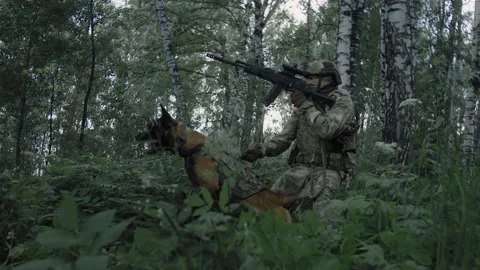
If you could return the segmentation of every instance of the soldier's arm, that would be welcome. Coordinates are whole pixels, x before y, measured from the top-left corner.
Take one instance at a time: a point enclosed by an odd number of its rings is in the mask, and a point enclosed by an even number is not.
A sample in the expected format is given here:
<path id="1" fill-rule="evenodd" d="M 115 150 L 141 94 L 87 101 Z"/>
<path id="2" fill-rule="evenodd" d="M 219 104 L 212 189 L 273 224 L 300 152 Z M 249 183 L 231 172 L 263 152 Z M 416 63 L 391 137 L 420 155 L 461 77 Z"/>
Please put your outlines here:
<path id="1" fill-rule="evenodd" d="M 280 133 L 275 136 L 271 139 L 261 145 L 261 149 L 264 156 L 275 156 L 279 155 L 288 149 L 293 141 L 295 141 L 298 122 L 298 110 L 295 109 L 291 117 L 287 121 Z"/>
<path id="2" fill-rule="evenodd" d="M 327 140 L 335 138 L 347 129 L 354 118 L 354 105 L 351 97 L 347 94 L 337 94 L 336 97 L 336 103 L 329 109 L 325 113 L 316 109 L 313 103 L 309 101 L 304 102 L 300 108 L 302 110 L 306 113 L 310 122 L 317 132 L 320 137 Z"/>

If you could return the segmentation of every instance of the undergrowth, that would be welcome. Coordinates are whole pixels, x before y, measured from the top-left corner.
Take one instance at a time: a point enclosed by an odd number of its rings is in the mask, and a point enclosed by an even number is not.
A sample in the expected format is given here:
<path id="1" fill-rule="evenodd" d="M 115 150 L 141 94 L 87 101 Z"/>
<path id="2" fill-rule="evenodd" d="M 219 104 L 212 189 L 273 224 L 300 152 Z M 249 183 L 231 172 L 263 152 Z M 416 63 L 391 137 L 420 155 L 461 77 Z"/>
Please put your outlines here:
<path id="1" fill-rule="evenodd" d="M 470 171 L 461 170 L 459 164 L 447 164 L 431 178 L 403 172 L 392 166 L 382 166 L 373 173 L 361 172 L 348 190 L 342 190 L 325 208 L 329 220 L 321 220 L 310 210 L 294 212 L 295 223 L 285 224 L 270 213 L 258 215 L 237 204 L 229 204 L 226 184 L 218 202 L 214 201 L 207 191 L 190 185 L 183 170 L 183 161 L 179 157 L 161 156 L 113 162 L 97 157 L 85 156 L 76 159 L 50 160 L 50 168 L 41 176 L 16 176 L 6 171 L 0 175 L 1 217 L 0 237 L 3 241 L 0 247 L 1 269 L 212 269 L 478 269 L 480 265 L 479 254 L 480 227 L 478 191 L 478 177 Z M 270 185 L 286 168 L 283 159 L 270 159 L 272 164 L 257 166 L 258 175 Z"/>

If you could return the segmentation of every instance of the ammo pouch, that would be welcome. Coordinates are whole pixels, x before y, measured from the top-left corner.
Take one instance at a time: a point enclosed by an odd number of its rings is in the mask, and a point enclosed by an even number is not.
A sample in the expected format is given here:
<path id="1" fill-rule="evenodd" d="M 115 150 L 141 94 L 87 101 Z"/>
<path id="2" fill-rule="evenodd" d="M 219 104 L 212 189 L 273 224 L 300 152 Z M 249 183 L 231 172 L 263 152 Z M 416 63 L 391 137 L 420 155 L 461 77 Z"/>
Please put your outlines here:
<path id="1" fill-rule="evenodd" d="M 337 138 L 330 140 L 326 142 L 326 153 L 327 169 L 338 171 L 343 171 L 347 174 L 352 175 L 356 174 L 356 132 L 344 133 Z M 299 151 L 295 143 L 288 159 L 288 163 L 291 167 L 296 164 L 308 164 L 316 166 L 323 166 L 321 152 L 314 155 L 307 155 L 304 153 Z"/>

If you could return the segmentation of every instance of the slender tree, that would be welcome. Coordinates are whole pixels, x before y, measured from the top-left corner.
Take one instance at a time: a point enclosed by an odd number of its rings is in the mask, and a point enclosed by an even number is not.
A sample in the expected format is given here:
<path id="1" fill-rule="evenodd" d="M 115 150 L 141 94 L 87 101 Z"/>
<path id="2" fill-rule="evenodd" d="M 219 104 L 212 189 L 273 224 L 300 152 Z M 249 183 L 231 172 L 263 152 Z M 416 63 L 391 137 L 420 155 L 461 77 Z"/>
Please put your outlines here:
<path id="1" fill-rule="evenodd" d="M 95 21 L 94 4 L 94 0 L 89 0 L 89 28 L 91 56 L 90 72 L 87 91 L 84 98 L 82 118 L 80 131 L 79 148 L 82 151 L 84 144 L 84 133 L 87 126 L 88 112 L 88 104 L 93 90 L 95 78 L 96 56 L 95 26 L 96 22 Z"/>
<path id="2" fill-rule="evenodd" d="M 249 85 L 249 93 L 248 93 L 245 107 L 244 120 L 241 148 L 244 150 L 248 147 L 253 126 L 255 131 L 253 141 L 257 143 L 261 142 L 263 137 L 263 130 L 265 111 L 264 107 L 261 101 L 261 97 L 266 93 L 265 84 L 259 80 L 251 78 Z M 271 3 L 267 0 L 262 2 L 261 0 L 253 0 L 253 9 L 254 23 L 252 37 L 252 41 L 250 49 L 251 57 L 250 62 L 259 66 L 264 66 L 265 57 L 264 54 L 264 34 L 265 28 L 268 22 L 275 13 L 283 0 L 275 0 Z M 255 115 L 255 121 L 253 125 L 251 120 Z"/>
<path id="3" fill-rule="evenodd" d="M 480 40 L 479 36 L 480 26 L 480 0 L 475 0 L 475 6 L 473 30 L 472 59 L 472 77 L 470 78 L 471 86 L 467 91 L 465 102 L 464 121 L 463 144 L 463 149 L 464 155 L 463 164 L 466 166 L 471 166 L 473 162 L 474 147 L 475 113 L 477 100 L 477 96 L 480 86 Z"/>
<path id="4" fill-rule="evenodd" d="M 175 101 L 177 112 L 177 119 L 183 123 L 190 124 L 190 118 L 187 103 L 187 98 L 184 90 L 182 86 L 178 69 L 177 64 L 176 55 L 174 49 L 172 38 L 168 24 L 164 0 L 156 0 L 156 12 L 158 21 L 160 28 L 160 33 L 163 44 L 169 72 L 174 96 L 175 96 Z"/>
<path id="5" fill-rule="evenodd" d="M 339 23 L 338 30 L 336 56 L 336 60 L 342 80 L 342 83 L 340 87 L 343 87 L 353 95 L 354 90 L 356 87 L 356 71 L 358 54 L 358 50 L 360 38 L 361 22 L 364 6 L 364 0 L 340 0 L 340 6 Z"/>
<path id="6" fill-rule="evenodd" d="M 232 80 L 231 79 L 232 84 L 229 91 L 225 111 L 225 118 L 224 122 L 227 123 L 225 127 L 229 129 L 230 136 L 240 139 L 241 134 L 240 129 L 240 120 L 245 108 L 245 103 L 247 98 L 247 94 L 249 86 L 249 78 L 243 72 L 239 72 L 236 70 Z M 249 59 L 248 51 L 250 40 L 250 35 L 252 12 L 253 7 L 252 4 L 252 0 L 246 0 L 242 20 L 240 27 L 241 39 L 240 46 L 238 50 L 242 59 Z M 250 125 L 250 123 L 243 122 L 243 125 Z"/>
<path id="7" fill-rule="evenodd" d="M 396 159 L 396 163 L 403 165 L 407 164 L 411 148 L 412 109 L 409 102 L 414 97 L 414 74 L 416 62 L 415 29 L 417 18 L 415 14 L 417 7 L 417 1 L 394 1 L 384 0 L 382 10 L 382 35 L 381 42 L 382 64 L 382 73 L 384 84 L 382 89 L 383 115 L 384 128 L 383 133 L 383 141 L 386 143 L 397 143 Z"/>

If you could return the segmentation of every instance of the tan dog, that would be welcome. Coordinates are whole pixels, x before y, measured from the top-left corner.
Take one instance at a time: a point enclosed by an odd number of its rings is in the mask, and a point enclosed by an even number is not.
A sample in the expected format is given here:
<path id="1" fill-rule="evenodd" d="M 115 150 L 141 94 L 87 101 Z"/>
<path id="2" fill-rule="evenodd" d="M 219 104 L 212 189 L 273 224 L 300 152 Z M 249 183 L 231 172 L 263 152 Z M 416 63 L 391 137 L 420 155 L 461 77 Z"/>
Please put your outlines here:
<path id="1" fill-rule="evenodd" d="M 146 132 L 141 133 L 136 136 L 136 141 L 150 141 L 150 148 L 148 153 L 153 154 L 160 152 L 168 151 L 172 153 L 178 153 L 185 161 L 185 168 L 189 179 L 193 184 L 202 186 L 208 189 L 214 198 L 218 198 L 218 195 L 225 180 L 221 166 L 225 163 L 219 162 L 218 157 L 212 156 L 203 149 L 207 138 L 202 134 L 196 131 L 191 130 L 183 124 L 178 122 L 170 116 L 162 105 L 162 117 L 148 124 Z M 240 202 L 242 204 L 252 208 L 257 212 L 272 210 L 285 221 L 291 223 L 291 217 L 289 211 L 283 206 L 295 200 L 291 197 L 273 192 L 267 189 L 248 168 L 244 167 L 241 172 L 236 173 L 237 185 L 231 189 L 231 200 Z"/>

